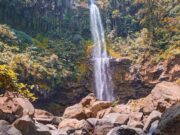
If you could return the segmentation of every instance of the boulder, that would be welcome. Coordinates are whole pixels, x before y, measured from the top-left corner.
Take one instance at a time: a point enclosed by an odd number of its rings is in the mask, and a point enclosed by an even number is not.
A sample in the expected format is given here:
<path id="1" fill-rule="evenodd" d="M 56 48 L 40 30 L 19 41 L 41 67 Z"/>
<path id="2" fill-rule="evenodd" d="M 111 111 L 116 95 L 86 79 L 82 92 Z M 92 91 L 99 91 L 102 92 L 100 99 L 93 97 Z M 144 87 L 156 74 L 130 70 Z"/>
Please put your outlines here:
<path id="1" fill-rule="evenodd" d="M 36 128 L 35 124 L 34 123 L 31 118 L 27 115 L 25 116 L 24 116 L 18 119 L 13 123 L 14 127 L 18 129 L 23 135 L 37 135 Z"/>
<path id="2" fill-rule="evenodd" d="M 110 113 L 114 113 L 114 111 L 112 107 L 109 107 L 109 108 L 102 110 L 98 112 L 96 117 L 99 118 L 103 118 L 103 116 L 109 114 Z"/>
<path id="3" fill-rule="evenodd" d="M 152 123 L 148 133 L 148 135 L 153 135 L 155 132 L 157 128 L 159 121 L 160 120 L 157 120 Z"/>
<path id="4" fill-rule="evenodd" d="M 136 100 L 130 100 L 128 103 L 129 107 L 130 105 L 131 110 L 135 111 L 139 111 L 143 112 L 144 115 L 149 115 L 153 110 L 157 110 L 162 113 L 168 108 L 180 101 L 180 86 L 178 84 L 170 82 L 165 82 L 165 81 L 156 85 L 148 96 L 144 98 Z"/>
<path id="5" fill-rule="evenodd" d="M 10 125 L 7 121 L 1 120 L 0 121 L 0 135 L 22 135 L 21 132 L 14 127 Z"/>
<path id="6" fill-rule="evenodd" d="M 93 135 L 106 135 L 114 126 L 110 124 L 104 124 L 102 125 L 98 125 L 94 128 Z"/>
<path id="7" fill-rule="evenodd" d="M 112 103 L 107 101 L 97 101 L 93 103 L 91 108 L 92 116 L 95 117 L 96 117 L 98 112 L 104 109 L 106 109 L 110 107 Z"/>
<path id="8" fill-rule="evenodd" d="M 156 132 L 155 131 L 154 135 L 172 135 L 173 132 L 173 135 L 179 135 L 180 133 L 180 103 L 177 103 L 177 104 L 173 106 L 167 110 L 165 112 L 162 116 L 162 117 L 158 125 Z"/>
<path id="9" fill-rule="evenodd" d="M 36 123 L 35 125 L 36 127 L 36 131 L 37 135 L 51 135 L 51 133 L 48 127 L 40 123 Z"/>
<path id="10" fill-rule="evenodd" d="M 120 125 L 127 124 L 127 123 L 129 119 L 129 118 L 128 114 L 113 113 L 111 113 L 109 114 L 104 116 L 103 119 L 104 119 L 111 122 L 112 124 L 116 124 Z"/>
<path id="11" fill-rule="evenodd" d="M 108 120 L 104 119 L 90 118 L 86 120 L 92 127 L 100 126 L 104 125 L 108 125 L 113 126 L 113 124 Z"/>
<path id="12" fill-rule="evenodd" d="M 130 115 L 130 119 L 133 120 L 137 121 L 141 121 L 143 117 L 143 113 L 141 112 L 131 112 Z"/>
<path id="13" fill-rule="evenodd" d="M 119 127 L 116 127 L 111 130 L 106 134 L 108 135 L 145 135 L 141 129 L 135 128 L 130 128 L 127 126 L 123 126 Z"/>
<path id="14" fill-rule="evenodd" d="M 13 98 L 9 97 L 0 97 L 0 110 L 2 110 L 2 112 L 10 114 L 14 114 L 20 116 L 22 116 L 23 112 L 23 109 L 16 101 L 15 102 Z"/>
<path id="15" fill-rule="evenodd" d="M 45 124 L 52 123 L 52 122 L 54 119 L 54 118 L 53 114 L 50 113 L 46 111 L 39 109 L 35 109 L 35 113 L 34 114 L 33 119 L 41 123 Z"/>
<path id="16" fill-rule="evenodd" d="M 59 125 L 60 121 L 61 123 L 63 119 L 62 117 L 54 116 L 52 122 L 52 124 L 57 125 Z"/>
<path id="17" fill-rule="evenodd" d="M 92 130 L 92 126 L 86 121 L 84 120 L 80 120 L 80 121 L 76 119 L 65 119 L 59 124 L 58 129 L 59 129 L 61 134 L 67 133 L 69 132 L 73 132 L 73 133 L 77 131 L 75 130 L 84 130 L 88 132 L 91 130 Z"/>
<path id="18" fill-rule="evenodd" d="M 33 106 L 29 100 L 25 98 L 14 98 L 14 99 L 23 109 L 23 115 L 28 115 L 32 116 L 34 114 L 35 110 Z"/>
<path id="19" fill-rule="evenodd" d="M 155 110 L 148 116 L 148 117 L 144 125 L 144 129 L 143 127 L 144 132 L 148 132 L 150 128 L 152 123 L 155 121 L 160 119 L 161 117 L 161 113 Z"/>
<path id="20" fill-rule="evenodd" d="M 83 110 L 83 108 L 82 104 L 76 104 L 67 108 L 66 109 L 63 115 L 64 118 L 75 119 L 81 120 L 86 118 L 86 116 Z"/>
<path id="21" fill-rule="evenodd" d="M 93 104 L 96 100 L 96 98 L 94 94 L 92 93 L 90 94 L 81 100 L 81 103 L 83 107 L 88 107 Z"/>
<path id="22" fill-rule="evenodd" d="M 17 116 L 20 117 L 23 115 L 31 115 L 31 117 L 34 113 L 34 108 L 33 106 L 28 99 L 24 98 L 20 96 L 16 93 L 14 93 L 8 92 L 3 95 L 3 97 L 0 97 L 0 110 L 1 110 L 6 113 L 12 114 Z"/>
<path id="23" fill-rule="evenodd" d="M 180 86 L 178 84 L 170 82 L 165 82 L 164 80 L 164 82 L 157 84 L 154 89 L 153 89 L 151 93 L 152 101 L 157 110 L 161 111 L 159 112 L 164 112 L 165 110 L 173 105 L 179 101 L 180 101 Z"/>
<path id="24" fill-rule="evenodd" d="M 130 109 L 131 110 L 129 105 L 116 105 L 118 106 L 113 107 L 113 111 L 117 113 L 128 114 L 130 113 Z"/>
<path id="25" fill-rule="evenodd" d="M 132 128 L 138 128 L 143 129 L 144 125 L 141 121 L 129 120 L 127 125 Z"/>
<path id="26" fill-rule="evenodd" d="M 3 112 L 0 108 L 0 120 L 4 120 L 10 122 L 8 123 L 12 123 L 18 118 L 16 116 L 11 113 Z"/>

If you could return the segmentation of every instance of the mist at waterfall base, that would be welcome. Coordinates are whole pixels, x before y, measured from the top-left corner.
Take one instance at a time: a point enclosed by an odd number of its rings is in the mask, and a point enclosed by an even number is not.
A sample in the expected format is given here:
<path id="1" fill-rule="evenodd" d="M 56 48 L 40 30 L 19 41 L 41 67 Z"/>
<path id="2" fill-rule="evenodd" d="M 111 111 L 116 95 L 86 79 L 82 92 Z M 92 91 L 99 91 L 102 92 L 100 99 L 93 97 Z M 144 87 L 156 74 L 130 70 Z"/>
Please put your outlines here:
<path id="1" fill-rule="evenodd" d="M 113 101 L 114 100 L 111 75 L 109 71 L 110 65 L 109 60 L 110 60 L 108 55 L 107 52 L 105 38 L 104 29 L 102 23 L 101 17 L 99 9 L 94 2 L 94 0 L 91 0 L 90 11 L 91 30 L 94 43 L 95 47 L 94 48 L 93 54 L 94 70 L 95 81 L 96 97 L 101 100 L 109 101 Z"/>

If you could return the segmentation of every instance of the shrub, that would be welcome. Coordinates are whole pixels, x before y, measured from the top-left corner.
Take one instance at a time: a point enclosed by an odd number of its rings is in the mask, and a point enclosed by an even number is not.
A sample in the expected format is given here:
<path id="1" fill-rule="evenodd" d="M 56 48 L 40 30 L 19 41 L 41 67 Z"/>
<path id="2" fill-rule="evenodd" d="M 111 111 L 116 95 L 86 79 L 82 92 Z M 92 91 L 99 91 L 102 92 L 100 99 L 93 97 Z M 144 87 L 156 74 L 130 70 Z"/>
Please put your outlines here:
<path id="1" fill-rule="evenodd" d="M 25 97 L 26 97 L 32 101 L 35 101 L 36 99 L 35 95 L 28 90 L 27 85 L 23 84 L 24 83 L 19 83 L 17 77 L 16 73 L 8 66 L 4 65 L 0 65 L 0 88 L 6 91 L 15 91 L 19 93 Z"/>

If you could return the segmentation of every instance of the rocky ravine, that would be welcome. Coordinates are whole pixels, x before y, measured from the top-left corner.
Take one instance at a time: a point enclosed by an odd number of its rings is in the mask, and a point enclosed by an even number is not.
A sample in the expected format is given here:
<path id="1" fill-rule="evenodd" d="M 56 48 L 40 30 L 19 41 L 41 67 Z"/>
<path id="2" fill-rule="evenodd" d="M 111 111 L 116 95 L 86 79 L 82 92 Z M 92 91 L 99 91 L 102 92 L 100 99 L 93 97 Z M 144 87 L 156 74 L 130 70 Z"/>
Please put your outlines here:
<path id="1" fill-rule="evenodd" d="M 100 101 L 95 98 L 93 94 L 88 95 L 88 96 L 81 100 L 81 102 L 73 106 L 67 107 L 62 117 L 54 116 L 50 113 L 46 111 L 39 109 L 35 109 L 31 103 L 26 99 L 22 97 L 15 93 L 6 93 L 0 97 L 0 135 L 151 135 L 153 132 L 153 135 L 180 135 L 180 86 L 175 83 L 167 82 L 163 82 L 156 85 L 156 86 L 148 96 L 142 99 L 129 101 L 127 104 L 118 104 L 105 101 Z"/>

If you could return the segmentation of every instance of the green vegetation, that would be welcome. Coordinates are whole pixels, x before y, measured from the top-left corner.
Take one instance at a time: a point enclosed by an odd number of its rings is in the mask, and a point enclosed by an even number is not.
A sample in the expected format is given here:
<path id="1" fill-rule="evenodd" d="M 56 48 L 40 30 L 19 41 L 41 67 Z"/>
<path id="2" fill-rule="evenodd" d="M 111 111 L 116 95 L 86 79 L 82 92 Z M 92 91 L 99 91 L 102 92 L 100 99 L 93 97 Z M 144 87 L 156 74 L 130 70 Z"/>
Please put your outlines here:
<path id="1" fill-rule="evenodd" d="M 24 95 L 31 95 L 33 93 L 39 98 L 46 98 L 52 93 L 66 89 L 72 83 L 85 85 L 90 75 L 92 66 L 90 62 L 93 45 L 91 40 L 91 36 L 89 20 L 89 9 L 83 3 L 87 1 L 82 0 L 74 5 L 71 5 L 70 0 L 48 0 L 44 5 L 43 0 L 33 1 L 15 0 L 11 1 L 7 0 L 0 0 L 0 64 L 3 67 L 7 67 L 7 71 L 3 70 L 4 74 L 11 72 L 13 76 L 8 77 L 12 82 L 15 75 L 15 81 L 18 85 L 17 87 L 13 82 L 6 84 L 4 79 L 1 78 L 0 82 L 4 84 L 0 89 L 6 90 L 17 91 L 21 93 L 26 92 Z M 101 9 L 102 17 L 106 32 L 107 38 L 108 52 L 113 58 L 125 57 L 129 57 L 136 63 L 140 64 L 145 61 L 158 63 L 158 62 L 175 57 L 179 57 L 180 53 L 180 8 L 178 0 L 99 0 L 98 5 Z M 28 90 L 21 90 L 27 87 Z"/>
<path id="2" fill-rule="evenodd" d="M 9 67 L 5 65 L 0 65 L 0 88 L 6 91 L 13 91 L 17 92 L 26 97 L 30 99 L 31 101 L 35 101 L 36 99 L 35 95 L 29 91 L 28 86 L 22 83 L 19 83 L 15 72 Z"/>

